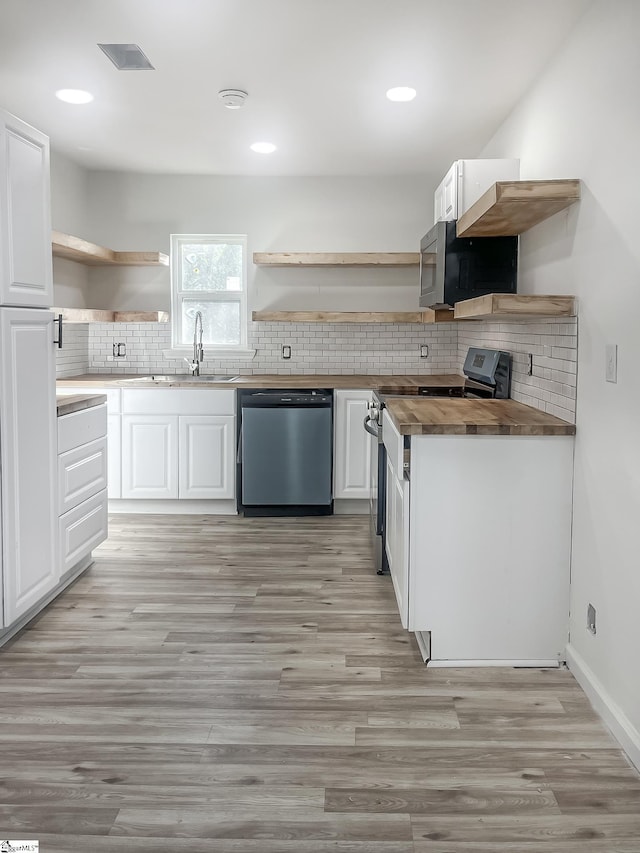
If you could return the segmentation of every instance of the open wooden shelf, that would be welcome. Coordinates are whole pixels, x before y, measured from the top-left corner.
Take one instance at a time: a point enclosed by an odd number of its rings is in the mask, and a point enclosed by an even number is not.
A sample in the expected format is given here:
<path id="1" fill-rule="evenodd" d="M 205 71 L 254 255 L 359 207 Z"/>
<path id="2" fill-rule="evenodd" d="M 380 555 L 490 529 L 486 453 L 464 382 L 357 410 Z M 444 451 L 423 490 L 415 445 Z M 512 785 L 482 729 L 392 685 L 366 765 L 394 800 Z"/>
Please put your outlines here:
<path id="1" fill-rule="evenodd" d="M 56 315 L 62 314 L 64 323 L 89 323 L 138 322 L 160 322 L 165 323 L 169 321 L 169 313 L 162 311 L 147 312 L 139 311 L 117 311 L 98 309 L 60 308 L 51 308 Z"/>
<path id="2" fill-rule="evenodd" d="M 410 312 L 338 312 L 306 311 L 252 311 L 252 321 L 273 322 L 343 323 L 407 323 L 424 324 L 448 322 L 454 322 L 453 309 L 427 309 Z"/>
<path id="3" fill-rule="evenodd" d="M 495 294 L 490 294 L 456 303 L 454 307 L 454 316 L 456 320 L 474 319 L 523 320 L 540 318 L 567 317 L 575 316 L 575 298 L 571 296 L 496 294 Z"/>
<path id="4" fill-rule="evenodd" d="M 52 231 L 52 252 L 54 257 L 59 257 L 75 261 L 92 266 L 118 265 L 123 266 L 169 266 L 169 256 L 161 252 L 146 251 L 142 252 L 118 251 L 106 248 L 82 239 L 56 231 Z"/>
<path id="5" fill-rule="evenodd" d="M 515 236 L 525 231 L 563 209 L 580 200 L 580 181 L 572 179 L 564 180 L 512 181 L 495 182 L 460 218 L 457 224 L 457 237 Z"/>
<path id="6" fill-rule="evenodd" d="M 253 263 L 259 265 L 285 267 L 289 266 L 306 267 L 358 267 L 365 268 L 388 267 L 417 267 L 419 263 L 419 253 L 413 253 L 253 253 Z"/>

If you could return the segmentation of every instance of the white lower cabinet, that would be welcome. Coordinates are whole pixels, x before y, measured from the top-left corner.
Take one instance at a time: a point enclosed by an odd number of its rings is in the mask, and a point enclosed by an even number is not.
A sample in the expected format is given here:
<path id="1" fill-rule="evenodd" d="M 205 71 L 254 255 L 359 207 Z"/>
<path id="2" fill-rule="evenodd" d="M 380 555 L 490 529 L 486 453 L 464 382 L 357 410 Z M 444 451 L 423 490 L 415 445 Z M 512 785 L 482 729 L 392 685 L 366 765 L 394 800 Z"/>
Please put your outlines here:
<path id="1" fill-rule="evenodd" d="M 347 498 L 368 499 L 370 495 L 371 436 L 365 430 L 363 425 L 371 398 L 371 390 L 335 390 L 334 424 L 334 483 L 333 496 L 338 499 Z"/>
<path id="2" fill-rule="evenodd" d="M 230 390 L 204 389 L 123 389 L 121 427 L 121 483 L 120 496 L 124 499 L 234 500 L 235 495 L 235 392 Z"/>
<path id="3" fill-rule="evenodd" d="M 235 460 L 234 447 L 235 440 L 234 431 L 235 418 L 231 416 L 179 416 L 179 481 L 178 494 L 180 498 L 195 499 L 233 499 L 235 494 L 234 483 Z"/>
<path id="4" fill-rule="evenodd" d="M 108 536 L 107 501 L 107 405 L 103 404 L 58 417 L 58 531 L 59 548 L 58 561 L 61 576 L 82 562 Z"/>

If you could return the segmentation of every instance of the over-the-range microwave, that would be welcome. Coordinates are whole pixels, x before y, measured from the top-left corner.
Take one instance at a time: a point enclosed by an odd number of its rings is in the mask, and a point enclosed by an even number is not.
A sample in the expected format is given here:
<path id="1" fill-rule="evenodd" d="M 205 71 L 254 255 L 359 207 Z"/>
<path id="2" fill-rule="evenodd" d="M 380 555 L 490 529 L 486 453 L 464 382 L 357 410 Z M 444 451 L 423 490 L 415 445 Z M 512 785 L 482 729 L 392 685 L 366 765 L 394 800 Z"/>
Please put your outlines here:
<path id="1" fill-rule="evenodd" d="M 455 302 L 491 293 L 517 293 L 517 266 L 518 238 L 514 236 L 505 237 L 457 238 L 456 233 L 456 221 L 439 221 L 422 239 L 420 245 L 420 307 L 447 306 L 453 307 Z"/>

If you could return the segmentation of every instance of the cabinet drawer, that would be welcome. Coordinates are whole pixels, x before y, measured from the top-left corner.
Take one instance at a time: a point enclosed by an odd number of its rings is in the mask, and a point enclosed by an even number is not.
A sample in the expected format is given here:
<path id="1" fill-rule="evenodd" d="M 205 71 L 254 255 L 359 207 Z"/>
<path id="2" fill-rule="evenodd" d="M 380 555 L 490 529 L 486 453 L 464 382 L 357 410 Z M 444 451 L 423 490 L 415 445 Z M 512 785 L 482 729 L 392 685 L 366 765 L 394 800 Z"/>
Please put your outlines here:
<path id="1" fill-rule="evenodd" d="M 107 404 L 86 409 L 70 414 L 58 417 L 58 453 L 63 453 L 107 435 Z"/>
<path id="2" fill-rule="evenodd" d="M 58 514 L 61 515 L 107 487 L 107 440 L 105 436 L 94 441 L 69 451 L 58 456 Z"/>
<path id="3" fill-rule="evenodd" d="M 143 389 L 135 390 L 123 389 L 122 404 L 124 414 L 185 415 L 235 415 L 235 390 L 189 389 L 174 388 L 176 389 Z"/>
<path id="4" fill-rule="evenodd" d="M 83 502 L 59 518 L 60 572 L 64 573 L 70 569 L 102 542 L 106 539 L 108 534 L 107 517 L 107 494 L 106 489 L 96 495 Z"/>

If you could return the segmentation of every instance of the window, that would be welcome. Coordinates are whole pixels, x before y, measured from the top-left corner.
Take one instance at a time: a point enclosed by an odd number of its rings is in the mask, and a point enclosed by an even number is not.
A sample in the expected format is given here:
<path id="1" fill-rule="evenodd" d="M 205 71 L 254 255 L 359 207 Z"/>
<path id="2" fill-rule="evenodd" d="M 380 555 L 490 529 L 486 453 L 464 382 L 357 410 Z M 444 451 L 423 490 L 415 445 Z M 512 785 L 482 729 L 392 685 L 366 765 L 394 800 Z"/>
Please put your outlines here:
<path id="1" fill-rule="evenodd" d="M 193 343 L 195 318 L 198 311 L 202 314 L 204 355 L 213 348 L 219 352 L 247 349 L 246 239 L 245 235 L 171 235 L 172 334 L 173 348 L 190 348 Z"/>

